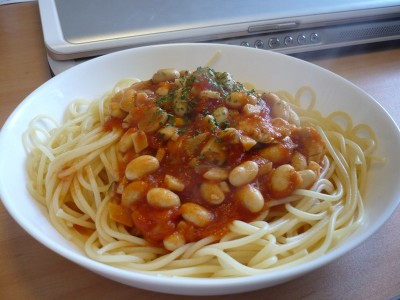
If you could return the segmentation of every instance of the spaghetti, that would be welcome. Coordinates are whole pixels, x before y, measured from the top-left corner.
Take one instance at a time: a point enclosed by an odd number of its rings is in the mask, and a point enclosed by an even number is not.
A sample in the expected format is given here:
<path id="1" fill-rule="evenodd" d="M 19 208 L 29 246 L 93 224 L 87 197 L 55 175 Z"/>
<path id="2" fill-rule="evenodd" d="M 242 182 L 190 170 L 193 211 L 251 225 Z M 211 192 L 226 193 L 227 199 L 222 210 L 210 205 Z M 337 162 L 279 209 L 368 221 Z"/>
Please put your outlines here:
<path id="1" fill-rule="evenodd" d="M 353 125 L 351 117 L 344 112 L 336 112 L 324 118 L 315 108 L 316 96 L 310 87 L 302 87 L 294 96 L 286 92 L 265 93 L 247 89 L 225 72 L 220 73 L 208 68 L 199 68 L 193 72 L 160 69 L 149 81 L 121 81 L 109 94 L 92 102 L 77 100 L 69 106 L 65 120 L 60 124 L 47 116 L 39 116 L 32 121 L 23 139 L 29 153 L 27 168 L 29 180 L 28 189 L 35 199 L 47 207 L 50 221 L 63 236 L 77 245 L 92 259 L 125 269 L 168 276 L 204 277 L 239 277 L 269 272 L 307 262 L 335 248 L 362 224 L 364 216 L 362 197 L 369 163 L 376 145 L 373 132 L 366 124 Z"/>

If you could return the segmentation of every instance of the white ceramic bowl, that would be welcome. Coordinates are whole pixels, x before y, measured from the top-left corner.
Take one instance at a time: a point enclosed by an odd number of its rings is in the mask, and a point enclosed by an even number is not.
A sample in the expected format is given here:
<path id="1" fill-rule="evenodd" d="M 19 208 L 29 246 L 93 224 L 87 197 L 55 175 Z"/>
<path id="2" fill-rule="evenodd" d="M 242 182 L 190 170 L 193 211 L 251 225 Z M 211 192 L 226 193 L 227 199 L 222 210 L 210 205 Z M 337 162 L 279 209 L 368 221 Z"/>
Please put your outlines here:
<path id="1" fill-rule="evenodd" d="M 357 87 L 340 77 L 315 65 L 283 55 L 267 51 L 234 46 L 207 44 L 173 44 L 132 49 L 96 58 L 71 69 L 53 78 L 36 90 L 21 103 L 9 118 L 2 129 L 0 139 L 0 184 L 1 198 L 5 206 L 14 219 L 31 235 L 47 247 L 75 263 L 106 277 L 128 285 L 154 291 L 178 294 L 195 295 L 212 295 L 237 293 L 259 289 L 287 281 L 329 263 L 358 245 L 374 233 L 392 214 L 400 201 L 400 186 L 398 182 L 400 143 L 399 129 L 385 110 L 373 99 Z M 45 215 L 44 208 L 34 201 L 25 188 L 26 181 L 25 166 L 26 153 L 22 144 L 22 135 L 31 119 L 38 114 L 48 114 L 61 121 L 64 112 L 69 102 L 77 98 L 94 99 L 112 88 L 118 80 L 131 77 L 147 79 L 159 68 L 195 69 L 199 66 L 204 66 L 217 51 L 221 51 L 221 55 L 213 65 L 214 70 L 231 72 L 236 80 L 254 84 L 256 88 L 273 91 L 284 90 L 295 92 L 300 86 L 309 85 L 315 89 L 318 99 L 317 108 L 325 114 L 337 110 L 344 110 L 351 114 L 355 123 L 364 122 L 369 124 L 377 134 L 379 146 L 376 155 L 386 158 L 386 163 L 369 171 L 369 182 L 365 197 L 366 222 L 360 230 L 340 246 L 327 254 L 305 264 L 271 273 L 241 278 L 223 279 L 201 279 L 173 278 L 145 275 L 116 268 L 91 260 L 78 250 L 54 229 Z"/>

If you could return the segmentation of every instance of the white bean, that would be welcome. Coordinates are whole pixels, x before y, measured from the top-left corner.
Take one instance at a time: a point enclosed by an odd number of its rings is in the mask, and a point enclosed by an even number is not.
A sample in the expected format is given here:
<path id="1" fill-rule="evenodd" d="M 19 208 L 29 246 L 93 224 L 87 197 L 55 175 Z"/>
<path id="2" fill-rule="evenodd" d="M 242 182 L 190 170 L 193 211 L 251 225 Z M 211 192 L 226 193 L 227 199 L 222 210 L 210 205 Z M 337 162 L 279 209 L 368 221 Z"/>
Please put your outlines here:
<path id="1" fill-rule="evenodd" d="M 165 81 L 172 81 L 179 78 L 180 76 L 180 72 L 174 69 L 166 68 L 168 69 L 161 69 L 156 72 L 153 76 L 152 79 L 153 83 L 159 83 Z"/>
<path id="2" fill-rule="evenodd" d="M 305 156 L 299 152 L 295 151 L 297 152 L 294 152 L 291 160 L 291 164 L 297 171 L 304 170 L 307 168 L 307 160 Z"/>
<path id="3" fill-rule="evenodd" d="M 174 232 L 174 233 L 168 236 L 163 240 L 163 244 L 166 250 L 173 251 L 185 245 L 186 241 L 184 237 L 181 233 L 177 232 Z"/>
<path id="4" fill-rule="evenodd" d="M 164 208 L 174 207 L 180 205 L 180 199 L 178 195 L 171 191 L 167 189 L 163 188 L 152 188 L 147 192 L 147 196 L 146 197 L 149 204 L 155 207 Z"/>
<path id="5" fill-rule="evenodd" d="M 321 166 L 316 162 L 314 161 L 310 161 L 308 165 L 307 169 L 309 169 L 315 172 L 317 177 L 321 176 L 320 175 L 321 170 Z"/>
<path id="6" fill-rule="evenodd" d="M 303 189 L 307 189 L 311 187 L 315 182 L 317 180 L 317 176 L 315 172 L 311 170 L 307 169 L 308 170 L 304 170 L 298 171 L 298 173 L 301 177 L 302 179 L 301 184 L 297 187 Z"/>
<path id="7" fill-rule="evenodd" d="M 281 144 L 274 144 L 266 147 L 260 150 L 259 150 L 258 154 L 263 157 L 267 159 L 275 164 L 282 164 L 288 162 L 291 158 L 292 149 L 290 147 L 286 147 Z"/>
<path id="8" fill-rule="evenodd" d="M 271 186 L 275 191 L 279 191 L 287 189 L 291 182 L 290 178 L 295 171 L 293 167 L 289 164 L 285 164 L 280 166 L 273 171 L 273 175 L 271 177 Z"/>
<path id="9" fill-rule="evenodd" d="M 258 173 L 258 168 L 259 170 L 257 163 L 256 163 L 252 161 L 246 161 L 237 166 L 233 169 L 231 171 L 229 175 L 229 182 L 234 186 L 240 186 L 249 183 L 255 179 Z"/>
<path id="10" fill-rule="evenodd" d="M 227 170 L 219 167 L 213 167 L 203 174 L 203 178 L 214 181 L 223 181 L 223 180 L 227 179 L 229 174 Z"/>
<path id="11" fill-rule="evenodd" d="M 257 212 L 261 211 L 264 206 L 264 199 L 260 191 L 254 187 L 248 184 L 242 186 L 238 189 L 237 194 L 236 194 L 239 200 L 246 209 L 253 213 L 257 213 Z"/>
<path id="12" fill-rule="evenodd" d="M 281 100 L 276 102 L 272 105 L 271 111 L 271 115 L 276 118 L 281 118 L 287 121 L 289 120 L 289 116 L 290 116 L 289 112 L 289 108 L 287 103 Z"/>
<path id="13" fill-rule="evenodd" d="M 203 182 L 200 186 L 200 193 L 203 199 L 209 203 L 216 205 L 220 204 L 221 203 L 225 200 L 225 196 L 221 188 L 217 183 L 207 182 Z"/>
<path id="14" fill-rule="evenodd" d="M 271 99 L 272 104 L 271 111 L 271 115 L 276 118 L 281 118 L 285 120 L 294 125 L 299 126 L 300 124 L 300 120 L 297 114 L 296 113 L 287 102 L 280 99 L 276 94 L 270 93 L 268 93 L 270 101 Z"/>
<path id="15" fill-rule="evenodd" d="M 289 196 L 298 186 L 301 182 L 301 178 L 298 172 L 292 166 L 288 164 L 284 164 L 275 169 L 271 171 L 270 184 L 270 192 L 274 198 L 281 198 Z"/>
<path id="16" fill-rule="evenodd" d="M 130 206 L 130 205 L 146 196 L 146 192 L 148 187 L 146 183 L 143 181 L 134 181 L 125 186 L 125 187 L 122 193 L 121 198 L 121 204 L 126 207 Z"/>
<path id="17" fill-rule="evenodd" d="M 158 159 L 150 155 L 143 155 L 136 158 L 129 162 L 125 170 L 125 175 L 127 179 L 131 180 L 135 180 L 140 178 L 148 174 L 150 174 L 156 171 L 159 167 L 159 163 Z"/>
<path id="18" fill-rule="evenodd" d="M 169 174 L 165 175 L 164 181 L 167 187 L 171 190 L 179 191 L 183 191 L 185 187 L 184 183 L 179 179 L 171 175 L 167 175 Z"/>
<path id="19" fill-rule="evenodd" d="M 211 214 L 207 209 L 200 205 L 195 203 L 193 203 L 187 202 L 189 203 L 185 203 L 181 206 L 182 216 L 186 221 L 190 222 L 199 227 L 203 227 L 207 225 L 212 219 L 212 215 Z"/>

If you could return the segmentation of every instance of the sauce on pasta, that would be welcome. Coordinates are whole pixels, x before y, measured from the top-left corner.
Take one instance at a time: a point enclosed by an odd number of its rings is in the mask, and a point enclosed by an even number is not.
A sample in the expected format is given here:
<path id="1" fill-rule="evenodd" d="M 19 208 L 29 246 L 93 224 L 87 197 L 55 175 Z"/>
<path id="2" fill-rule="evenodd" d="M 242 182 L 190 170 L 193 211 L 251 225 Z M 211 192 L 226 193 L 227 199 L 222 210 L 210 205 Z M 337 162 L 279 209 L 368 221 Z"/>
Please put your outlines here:
<path id="1" fill-rule="evenodd" d="M 316 108 L 317 96 L 311 87 L 302 87 L 294 94 L 284 91 L 258 92 L 234 80 L 230 74 L 202 67 L 191 72 L 166 69 L 157 71 L 149 81 L 123 80 L 101 98 L 89 101 L 80 99 L 71 102 L 61 125 L 49 116 L 40 115 L 33 119 L 23 138 L 28 154 L 27 163 L 28 189 L 32 196 L 45 207 L 52 225 L 67 239 L 74 243 L 90 258 L 103 263 L 134 271 L 167 276 L 204 277 L 234 277 L 255 275 L 305 263 L 333 249 L 357 230 L 364 221 L 363 191 L 376 144 L 373 130 L 366 124 L 353 124 L 352 117 L 340 110 L 324 117 Z"/>
<path id="2" fill-rule="evenodd" d="M 151 80 L 138 82 L 114 95 L 108 105 L 110 116 L 104 125 L 105 130 L 119 129 L 124 132 L 120 142 L 120 181 L 113 186 L 113 209 L 109 211 L 114 220 L 134 229 L 134 233 L 157 245 L 164 245 L 169 250 L 174 250 L 186 243 L 197 241 L 212 235 L 220 237 L 226 233 L 234 220 L 249 222 L 254 220 L 268 209 L 268 200 L 288 197 L 297 188 L 310 186 L 317 180 L 325 152 L 325 146 L 320 136 L 313 127 L 300 127 L 298 117 L 288 104 L 272 93 L 258 93 L 233 80 L 229 73 L 216 71 L 207 67 L 200 67 L 193 72 L 168 69 L 159 70 Z M 138 175 L 129 176 L 129 164 L 141 170 Z M 169 203 L 170 196 L 176 200 Z"/>

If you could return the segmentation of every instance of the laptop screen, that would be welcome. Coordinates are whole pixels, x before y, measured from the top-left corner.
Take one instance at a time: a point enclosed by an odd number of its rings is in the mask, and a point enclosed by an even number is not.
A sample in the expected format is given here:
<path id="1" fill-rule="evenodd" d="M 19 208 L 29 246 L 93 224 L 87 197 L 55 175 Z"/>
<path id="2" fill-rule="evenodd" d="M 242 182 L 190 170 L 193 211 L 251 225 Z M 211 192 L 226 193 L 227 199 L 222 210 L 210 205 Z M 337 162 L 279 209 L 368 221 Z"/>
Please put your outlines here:
<path id="1" fill-rule="evenodd" d="M 253 26 L 256 31 L 258 22 L 261 30 L 275 19 L 279 22 L 286 20 L 286 26 L 300 27 L 310 21 L 339 21 L 343 18 L 360 18 L 369 14 L 376 8 L 390 7 L 397 1 L 361 0 L 354 1 L 344 0 L 301 0 L 268 1 L 250 0 L 232 0 L 228 1 L 214 0 L 191 1 L 183 0 L 154 0 L 150 1 L 108 0 L 55 0 L 60 23 L 65 40 L 71 43 L 83 43 L 130 37 L 134 37 L 184 31 L 214 28 L 214 33 L 209 36 L 205 33 L 193 32 L 193 38 L 200 36 L 203 41 L 215 38 L 216 34 L 220 38 L 239 34 L 238 30 L 246 31 Z"/>

